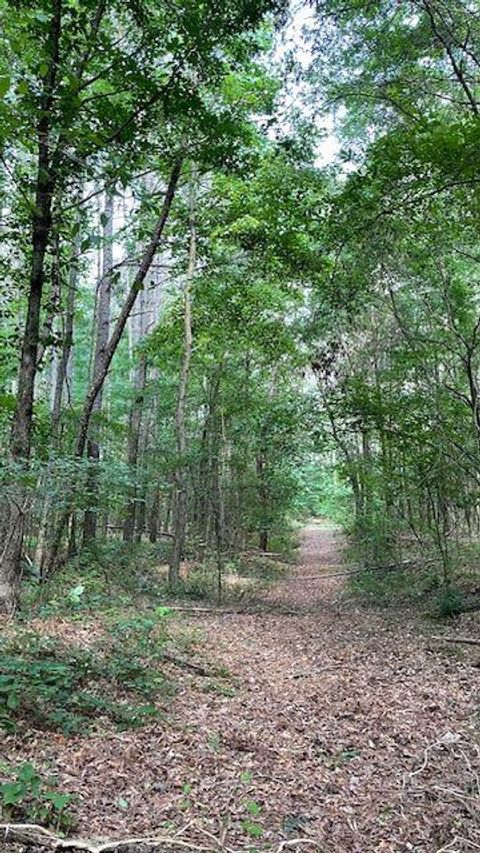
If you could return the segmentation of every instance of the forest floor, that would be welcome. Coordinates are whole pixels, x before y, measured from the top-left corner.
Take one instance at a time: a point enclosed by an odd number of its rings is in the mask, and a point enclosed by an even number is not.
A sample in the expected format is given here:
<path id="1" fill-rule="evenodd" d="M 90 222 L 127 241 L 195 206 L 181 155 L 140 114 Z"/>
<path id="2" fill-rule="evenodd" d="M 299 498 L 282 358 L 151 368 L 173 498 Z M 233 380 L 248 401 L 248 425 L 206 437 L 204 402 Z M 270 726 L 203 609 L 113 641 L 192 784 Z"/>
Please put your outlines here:
<path id="1" fill-rule="evenodd" d="M 480 648 L 451 646 L 427 638 L 444 630 L 409 613 L 362 607 L 343 595 L 344 578 L 314 577 L 342 571 L 343 545 L 339 531 L 320 522 L 303 530 L 297 563 L 289 574 L 264 594 L 263 611 L 252 613 L 179 614 L 174 620 L 195 631 L 195 654 L 227 669 L 230 675 L 212 680 L 181 671 L 179 688 L 167 711 L 167 722 L 128 732 L 96 732 L 83 737 L 38 732 L 10 739 L 10 757 L 34 760 L 38 756 L 57 771 L 64 790 L 78 794 L 76 835 L 104 838 L 172 833 L 183 839 L 226 851 L 280 848 L 332 853 L 472 851 L 480 849 L 480 760 L 477 694 Z M 461 634 L 476 628 L 472 619 L 461 626 Z M 446 631 L 457 634 L 457 623 Z"/>

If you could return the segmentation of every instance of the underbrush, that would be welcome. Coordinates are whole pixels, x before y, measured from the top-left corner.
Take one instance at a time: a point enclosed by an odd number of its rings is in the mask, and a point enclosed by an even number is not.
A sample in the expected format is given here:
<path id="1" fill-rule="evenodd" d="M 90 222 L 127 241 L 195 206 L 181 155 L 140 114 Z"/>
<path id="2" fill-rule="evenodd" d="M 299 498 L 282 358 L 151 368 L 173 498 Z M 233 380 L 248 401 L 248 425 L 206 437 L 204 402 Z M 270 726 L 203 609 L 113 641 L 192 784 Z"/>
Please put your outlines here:
<path id="1" fill-rule="evenodd" d="M 139 616 L 112 617 L 104 630 L 98 629 L 94 640 L 87 647 L 21 627 L 0 640 L 0 725 L 11 732 L 22 726 L 73 733 L 86 733 L 96 722 L 112 723 L 121 728 L 139 726 L 160 715 L 155 703 L 159 697 L 171 694 L 173 686 L 162 673 L 162 653 L 168 638 L 164 614 L 155 617 Z"/>
<path id="2" fill-rule="evenodd" d="M 146 600 L 159 602 L 166 591 L 166 565 L 168 557 L 168 546 L 161 544 L 140 543 L 130 544 L 117 540 L 101 541 L 82 551 L 59 570 L 46 583 L 39 585 L 35 579 L 31 579 L 24 585 L 20 615 L 25 614 L 30 618 L 32 611 L 44 616 L 108 609 L 113 605 L 120 606 L 138 605 Z"/>
<path id="3" fill-rule="evenodd" d="M 449 618 L 471 610 L 480 609 L 480 596 L 479 579 L 477 567 L 478 563 L 474 556 L 477 549 L 470 546 L 457 552 L 449 567 L 449 575 L 445 579 L 444 568 L 436 557 L 406 560 L 404 567 L 401 562 L 391 564 L 385 569 L 373 567 L 352 575 L 348 587 L 349 593 L 359 600 L 375 606 L 388 607 L 397 607 L 403 605 L 415 605 L 427 616 L 434 618 Z"/>
<path id="4" fill-rule="evenodd" d="M 23 586 L 19 618 L 28 621 L 34 614 L 43 617 L 67 616 L 81 620 L 89 613 L 103 613 L 120 608 L 150 609 L 168 601 L 172 597 L 203 601 L 218 601 L 220 588 L 222 601 L 232 602 L 253 594 L 260 588 L 281 578 L 287 570 L 285 562 L 292 559 L 296 543 L 291 532 L 271 541 L 273 558 L 251 549 L 240 555 L 222 555 L 220 584 L 217 555 L 207 555 L 201 562 L 190 559 L 181 566 L 181 581 L 174 591 L 168 585 L 169 545 L 144 543 L 126 544 L 118 540 L 99 542 L 72 559 L 43 584 L 39 584 L 37 578 L 29 578 Z"/>
<path id="5" fill-rule="evenodd" d="M 429 597 L 434 597 L 438 592 L 441 582 L 437 573 L 434 569 L 417 567 L 403 569 L 399 567 L 389 571 L 380 571 L 375 568 L 353 574 L 349 582 L 349 591 L 353 596 L 373 605 L 386 607 L 395 606 L 401 603 L 410 603 L 424 601 Z"/>
<path id="6" fill-rule="evenodd" d="M 71 794 L 61 792 L 58 788 L 56 779 L 42 774 L 31 762 L 26 762 L 19 766 L 13 766 L 6 763 L 0 763 L 0 817 L 3 822 L 25 821 L 50 826 L 54 826 L 56 830 L 67 832 L 72 829 L 74 821 L 70 808 L 74 798 Z"/>

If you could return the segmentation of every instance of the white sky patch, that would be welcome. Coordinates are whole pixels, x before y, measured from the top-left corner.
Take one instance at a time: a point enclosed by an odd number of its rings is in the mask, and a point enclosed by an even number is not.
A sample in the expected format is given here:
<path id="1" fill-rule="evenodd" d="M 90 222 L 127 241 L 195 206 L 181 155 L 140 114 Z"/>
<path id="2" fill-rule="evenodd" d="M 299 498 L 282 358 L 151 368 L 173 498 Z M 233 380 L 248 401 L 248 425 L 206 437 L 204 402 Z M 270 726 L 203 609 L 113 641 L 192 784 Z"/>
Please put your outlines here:
<path id="1" fill-rule="evenodd" d="M 313 61 L 313 57 L 310 40 L 307 35 L 308 31 L 315 26 L 315 17 L 310 5 L 302 0 L 292 0 L 290 8 L 290 19 L 281 36 L 275 50 L 274 57 L 281 64 L 290 54 L 303 71 L 307 71 Z M 314 118 L 315 125 L 322 136 L 317 149 L 316 165 L 321 168 L 339 163 L 342 145 L 335 131 L 335 118 L 333 112 Z M 284 127 L 288 130 L 292 129 L 288 117 L 289 110 L 302 103 L 308 93 L 307 86 L 304 82 L 298 84 L 290 82 L 289 91 L 285 93 L 283 107 L 285 111 Z M 337 117 L 344 108 L 340 107 L 337 111 Z M 350 170 L 346 164 L 346 170 Z"/>

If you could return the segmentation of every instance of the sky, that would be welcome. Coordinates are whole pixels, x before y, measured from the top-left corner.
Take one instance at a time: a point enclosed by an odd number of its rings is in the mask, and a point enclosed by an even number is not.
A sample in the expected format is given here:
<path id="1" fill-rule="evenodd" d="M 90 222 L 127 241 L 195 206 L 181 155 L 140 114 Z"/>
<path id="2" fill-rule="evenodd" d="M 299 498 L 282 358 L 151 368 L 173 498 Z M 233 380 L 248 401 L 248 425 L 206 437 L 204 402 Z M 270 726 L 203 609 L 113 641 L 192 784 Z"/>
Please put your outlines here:
<path id="1" fill-rule="evenodd" d="M 292 0 L 290 7 L 290 21 L 286 27 L 276 52 L 280 60 L 289 51 L 293 52 L 295 60 L 301 65 L 303 69 L 307 70 L 312 60 L 311 46 L 305 32 L 310 27 L 315 23 L 315 17 L 311 5 L 301 0 Z M 333 113 L 318 117 L 316 123 L 320 131 L 324 134 L 318 146 L 316 165 L 324 167 L 337 162 L 341 148 L 341 143 L 335 132 L 335 121 Z M 306 90 L 302 85 L 295 86 L 291 84 L 286 100 L 286 106 L 292 105 L 303 96 Z"/>

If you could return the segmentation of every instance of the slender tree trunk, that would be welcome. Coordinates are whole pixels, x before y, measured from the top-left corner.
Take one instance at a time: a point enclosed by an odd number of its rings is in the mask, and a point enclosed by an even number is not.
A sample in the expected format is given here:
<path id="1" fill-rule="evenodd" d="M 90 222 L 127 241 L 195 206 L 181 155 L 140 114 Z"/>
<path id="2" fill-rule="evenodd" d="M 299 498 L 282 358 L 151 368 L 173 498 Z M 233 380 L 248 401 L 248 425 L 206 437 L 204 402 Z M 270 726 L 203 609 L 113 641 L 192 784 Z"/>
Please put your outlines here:
<path id="1" fill-rule="evenodd" d="M 81 241 L 81 235 L 80 230 L 76 237 L 74 255 L 70 260 L 68 289 L 63 323 L 62 346 L 56 369 L 52 409 L 52 445 L 55 450 L 59 448 L 61 436 L 61 420 L 64 392 L 68 391 L 69 369 L 71 373 L 71 358 L 73 343 L 73 332 L 76 292 L 78 280 L 78 268 L 77 263 Z M 47 498 L 45 501 L 43 519 L 37 549 L 36 563 L 39 567 L 43 565 L 45 550 L 48 546 L 52 530 L 55 526 L 55 515 L 52 504 L 52 499 Z M 49 466 L 49 470 L 53 470 L 54 462 Z M 79 200 L 83 192 L 79 189 Z"/>
<path id="2" fill-rule="evenodd" d="M 215 518 L 215 538 L 217 570 L 217 599 L 219 606 L 222 602 L 223 592 L 223 573 L 225 541 L 225 510 L 224 489 L 225 459 L 226 443 L 224 418 L 222 413 L 221 418 L 221 428 L 217 437 L 215 482 L 215 506 L 214 510 Z"/>
<path id="3" fill-rule="evenodd" d="M 182 160 L 177 160 L 172 168 L 160 216 L 155 227 L 152 238 L 145 250 L 143 257 L 104 352 L 104 359 L 100 365 L 97 373 L 93 378 L 85 399 L 83 408 L 80 418 L 75 445 L 75 458 L 82 458 L 85 448 L 93 405 L 103 385 L 129 316 L 149 270 L 163 236 L 181 172 Z M 48 552 L 45 559 L 44 571 L 46 575 L 50 574 L 56 564 L 63 537 L 64 532 L 70 513 L 76 490 L 76 483 L 73 482 L 69 497 L 69 505 L 60 519 Z"/>
<path id="4" fill-rule="evenodd" d="M 135 392 L 135 397 L 133 401 L 129 419 L 129 431 L 127 459 L 131 474 L 136 480 L 140 441 L 142 414 L 147 372 L 147 365 L 146 358 L 142 355 L 136 369 L 134 382 Z M 136 482 L 132 487 L 129 501 L 127 506 L 123 529 L 123 541 L 132 543 L 134 536 L 137 505 L 137 487 Z"/>
<path id="5" fill-rule="evenodd" d="M 256 470 L 258 482 L 259 494 L 259 498 L 262 516 L 260 524 L 259 537 L 259 547 L 261 551 L 267 551 L 268 547 L 268 525 L 266 517 L 268 508 L 268 500 L 265 473 L 265 458 L 262 450 L 256 457 Z"/>
<path id="6" fill-rule="evenodd" d="M 45 258 L 51 231 L 52 217 L 52 200 L 55 187 L 55 175 L 51 167 L 50 149 L 51 115 L 54 101 L 58 70 L 62 12 L 62 0 L 53 0 L 53 5 L 48 44 L 48 68 L 44 77 L 37 130 L 38 154 L 35 207 L 32 222 L 32 255 L 27 312 L 18 379 L 18 388 L 10 441 L 10 454 L 14 463 L 21 466 L 27 465 L 30 457 L 35 378 L 37 370 L 41 306 L 45 272 Z M 18 584 L 20 579 L 25 515 L 28 503 L 24 490 L 19 487 L 10 497 L 2 551 L 0 555 L 0 611 L 10 611 L 15 605 Z"/>
<path id="7" fill-rule="evenodd" d="M 148 518 L 148 530 L 150 543 L 155 544 L 158 538 L 158 529 L 160 505 L 160 487 L 155 487 L 152 498 L 152 502 Z"/>
<path id="8" fill-rule="evenodd" d="M 101 278 L 98 286 L 97 299 L 95 350 L 93 364 L 93 376 L 97 375 L 104 358 L 109 336 L 111 308 L 113 253 L 112 241 L 113 237 L 113 229 L 114 199 L 112 191 L 107 191 L 105 198 L 105 204 L 103 214 L 103 245 Z M 98 515 L 98 466 L 100 459 L 99 428 L 98 422 L 91 431 L 87 443 L 87 456 L 90 462 L 90 466 L 87 478 L 87 491 L 89 506 L 85 512 L 83 526 L 83 545 L 96 538 Z M 92 406 L 92 417 L 99 416 L 102 409 L 103 388 L 100 390 Z"/>
<path id="9" fill-rule="evenodd" d="M 63 400 L 68 381 L 68 371 L 70 363 L 73 344 L 73 336 L 76 290 L 78 282 L 78 271 L 77 260 L 80 249 L 81 237 L 80 232 L 76 239 L 75 253 L 70 263 L 68 290 L 64 319 L 62 350 L 57 370 L 52 411 L 52 427 L 55 443 L 58 443 Z"/>
<path id="10" fill-rule="evenodd" d="M 169 572 L 169 584 L 177 587 L 179 580 L 179 572 L 184 544 L 187 521 L 187 489 L 185 456 L 187 451 L 186 420 L 186 405 L 192 347 L 191 290 L 196 264 L 196 234 L 195 211 L 196 179 L 195 169 L 192 165 L 190 192 L 190 237 L 188 266 L 185 284 L 184 297 L 184 344 L 175 417 L 175 428 L 177 460 L 174 482 L 174 537 Z"/>
<path id="11" fill-rule="evenodd" d="M 47 350 L 53 341 L 54 323 L 61 307 L 61 270 L 60 243 L 58 230 L 53 230 L 51 241 L 52 260 L 51 269 L 51 291 L 48 309 L 47 317 L 42 329 L 37 354 L 37 369 L 41 365 Z M 48 484 L 53 468 L 53 461 L 51 458 L 38 484 L 37 497 L 41 510 L 37 512 L 33 509 L 28 536 L 36 539 L 34 555 L 34 562 L 38 567 L 41 563 L 41 558 L 44 546 L 45 536 L 51 509 L 51 498 L 48 493 Z M 59 363 L 57 350 L 55 344 L 52 348 L 52 356 L 48 369 L 47 397 L 53 409 Z M 40 516 L 38 527 L 33 533 L 33 522 L 36 516 Z"/>

